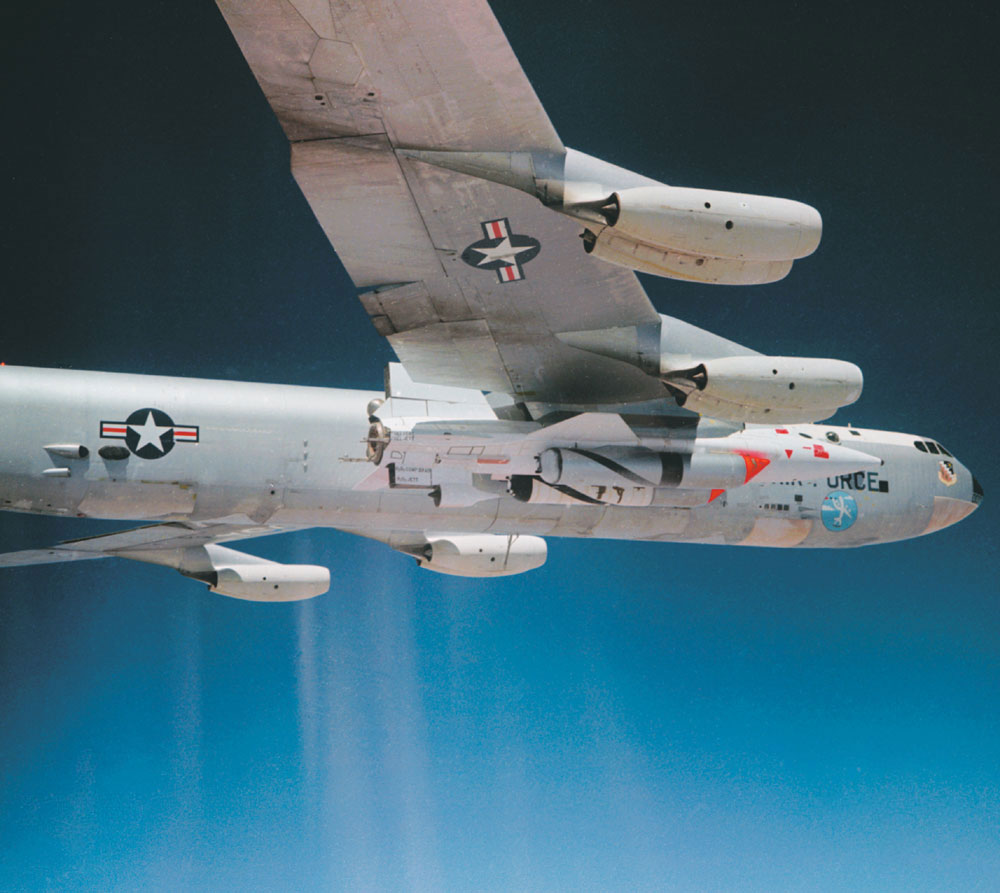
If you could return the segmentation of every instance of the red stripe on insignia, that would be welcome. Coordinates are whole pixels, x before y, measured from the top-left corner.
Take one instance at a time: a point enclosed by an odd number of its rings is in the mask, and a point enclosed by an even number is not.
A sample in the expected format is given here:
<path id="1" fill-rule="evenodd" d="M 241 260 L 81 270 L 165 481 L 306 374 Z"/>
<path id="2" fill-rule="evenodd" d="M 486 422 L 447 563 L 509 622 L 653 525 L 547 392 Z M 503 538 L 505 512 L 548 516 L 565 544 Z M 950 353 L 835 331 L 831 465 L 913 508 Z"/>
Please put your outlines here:
<path id="1" fill-rule="evenodd" d="M 494 238 L 503 238 L 504 235 L 501 221 L 491 221 L 489 225 Z"/>
<path id="2" fill-rule="evenodd" d="M 117 433 L 127 433 L 127 427 L 121 427 L 106 425 L 102 426 L 102 432 Z"/>

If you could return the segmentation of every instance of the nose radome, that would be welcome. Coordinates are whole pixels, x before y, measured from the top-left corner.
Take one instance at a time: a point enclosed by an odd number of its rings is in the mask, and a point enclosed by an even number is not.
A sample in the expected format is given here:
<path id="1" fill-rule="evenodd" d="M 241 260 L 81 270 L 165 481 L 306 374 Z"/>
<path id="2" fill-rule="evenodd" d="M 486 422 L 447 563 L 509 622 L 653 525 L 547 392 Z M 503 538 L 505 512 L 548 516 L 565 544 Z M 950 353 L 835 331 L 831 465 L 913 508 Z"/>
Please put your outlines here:
<path id="1" fill-rule="evenodd" d="M 963 519 L 976 510 L 983 498 L 983 490 L 977 479 L 971 475 L 971 498 L 957 498 L 935 495 L 933 499 L 933 508 L 930 520 L 924 533 L 930 533 L 952 525 Z"/>
<path id="2" fill-rule="evenodd" d="M 923 532 L 925 534 L 937 531 L 956 523 L 966 517 L 977 508 L 977 503 L 963 499 L 938 496 L 933 496 L 933 511 L 927 527 Z"/>

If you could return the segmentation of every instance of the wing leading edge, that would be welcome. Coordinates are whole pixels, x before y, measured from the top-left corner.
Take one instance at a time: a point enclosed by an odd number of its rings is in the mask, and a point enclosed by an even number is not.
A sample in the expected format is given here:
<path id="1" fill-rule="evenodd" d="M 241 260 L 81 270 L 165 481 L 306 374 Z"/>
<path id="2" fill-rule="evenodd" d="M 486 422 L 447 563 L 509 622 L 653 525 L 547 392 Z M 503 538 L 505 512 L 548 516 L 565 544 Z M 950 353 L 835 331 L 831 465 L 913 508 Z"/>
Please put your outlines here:
<path id="1" fill-rule="evenodd" d="M 254 525 L 212 524 L 197 526 L 169 522 L 64 542 L 46 549 L 30 550 L 0 554 L 0 568 L 115 557 L 173 568 L 183 575 L 207 584 L 212 591 L 243 600 L 271 602 L 300 600 L 325 593 L 330 587 L 330 571 L 322 566 L 281 564 L 221 546 L 221 542 L 282 532 L 282 528 Z"/>

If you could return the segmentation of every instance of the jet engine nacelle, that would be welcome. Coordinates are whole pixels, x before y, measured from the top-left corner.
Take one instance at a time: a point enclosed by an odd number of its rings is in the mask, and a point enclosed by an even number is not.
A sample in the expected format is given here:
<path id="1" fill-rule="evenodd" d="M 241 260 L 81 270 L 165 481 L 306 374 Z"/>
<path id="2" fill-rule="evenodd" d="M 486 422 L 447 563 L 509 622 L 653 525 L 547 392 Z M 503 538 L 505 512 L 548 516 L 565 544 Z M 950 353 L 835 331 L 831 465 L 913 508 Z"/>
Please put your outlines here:
<path id="1" fill-rule="evenodd" d="M 803 203 L 779 198 L 659 185 L 622 189 L 602 201 L 577 206 L 577 215 L 584 219 L 603 219 L 608 226 L 583 233 L 585 250 L 598 258 L 655 275 L 720 284 L 758 284 L 779 280 L 788 274 L 794 260 L 811 254 L 818 246 L 822 231 L 821 217 L 815 209 Z"/>
<path id="2" fill-rule="evenodd" d="M 754 356 L 736 356 L 708 360 L 693 367 L 679 370 L 661 370 L 661 377 L 683 407 L 711 417 L 735 422 L 778 423 L 813 422 L 829 417 L 841 407 L 855 402 L 861 394 L 863 383 L 862 371 L 852 363 L 831 359 Z"/>
<path id="3" fill-rule="evenodd" d="M 519 535 L 510 536 L 490 534 L 437 535 L 427 534 L 427 544 L 417 559 L 421 567 L 441 573 L 469 577 L 493 577 L 514 575 L 538 568 L 545 563 L 547 556 L 547 545 L 544 539 L 535 536 Z"/>
<path id="4" fill-rule="evenodd" d="M 747 261 L 790 261 L 804 257 L 816 251 L 821 237 L 822 223 L 819 213 L 809 205 L 787 199 L 663 185 L 632 188 L 613 193 L 601 213 L 615 231 L 641 242 L 690 254 Z"/>
<path id="5" fill-rule="evenodd" d="M 289 565 L 271 562 L 256 563 L 221 567 L 211 573 L 199 574 L 197 578 L 208 584 L 211 591 L 239 599 L 264 602 L 281 602 L 308 599 L 325 593 L 330 588 L 330 572 L 326 567 L 306 565 Z"/>
<path id="6" fill-rule="evenodd" d="M 583 235 L 585 251 L 596 258 L 637 271 L 666 278 L 722 285 L 753 285 L 770 283 L 783 279 L 791 269 L 793 261 L 748 261 L 708 257 L 680 252 L 647 244 L 616 233 L 609 226 L 596 233 L 586 229 Z"/>
<path id="7" fill-rule="evenodd" d="M 282 564 L 247 554 L 216 544 L 187 548 L 174 563 L 175 554 L 162 550 L 142 551 L 132 550 L 123 557 L 176 567 L 184 575 L 207 584 L 211 591 L 235 598 L 263 602 L 285 602 L 311 598 L 325 593 L 330 588 L 330 573 L 328 568 L 319 566 Z"/>

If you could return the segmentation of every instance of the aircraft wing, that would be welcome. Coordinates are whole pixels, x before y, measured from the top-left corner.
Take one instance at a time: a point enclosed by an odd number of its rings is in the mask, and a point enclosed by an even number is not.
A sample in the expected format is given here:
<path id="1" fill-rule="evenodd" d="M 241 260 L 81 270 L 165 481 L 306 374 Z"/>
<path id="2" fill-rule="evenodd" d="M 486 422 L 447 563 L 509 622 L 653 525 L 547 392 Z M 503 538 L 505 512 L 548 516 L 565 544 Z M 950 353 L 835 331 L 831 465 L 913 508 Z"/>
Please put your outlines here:
<path id="1" fill-rule="evenodd" d="M 254 601 L 293 601 L 322 594 L 329 589 L 330 575 L 326 567 L 306 565 L 286 565 L 243 553 L 221 546 L 222 542 L 283 532 L 289 528 L 250 524 L 212 523 L 200 526 L 169 522 L 67 541 L 46 549 L 30 550 L 0 554 L 0 568 L 114 557 L 174 568 L 183 575 L 207 584 L 212 591 L 236 598 Z"/>
<path id="2" fill-rule="evenodd" d="M 175 522 L 142 526 L 107 534 L 66 541 L 45 549 L 0 553 L 0 567 L 10 567 L 112 557 L 134 558 L 173 566 L 170 555 L 178 555 L 186 549 L 196 548 L 227 541 L 285 532 L 283 528 L 267 526 L 218 523 L 196 526 Z M 152 560 L 158 557 L 164 560 Z"/>
<path id="3" fill-rule="evenodd" d="M 659 325 L 659 318 L 632 271 L 590 258 L 581 248 L 579 223 L 548 209 L 527 193 L 408 157 L 399 150 L 545 153 L 559 162 L 564 149 L 485 0 L 369 0 L 218 0 L 218 5 L 291 144 L 291 171 L 360 293 L 361 301 L 414 380 L 508 393 L 521 402 L 554 404 L 618 404 L 663 397 L 662 387 L 634 365 L 570 347 L 556 333 Z"/>

